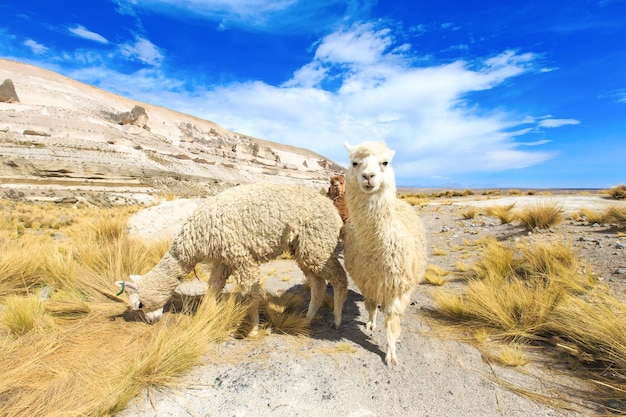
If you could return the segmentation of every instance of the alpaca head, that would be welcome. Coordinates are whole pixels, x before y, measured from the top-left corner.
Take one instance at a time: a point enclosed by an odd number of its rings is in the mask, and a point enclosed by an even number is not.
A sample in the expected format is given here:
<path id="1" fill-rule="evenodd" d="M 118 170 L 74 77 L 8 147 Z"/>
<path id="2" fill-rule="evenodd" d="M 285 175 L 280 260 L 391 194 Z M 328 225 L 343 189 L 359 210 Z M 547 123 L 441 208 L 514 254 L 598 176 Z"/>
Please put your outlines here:
<path id="1" fill-rule="evenodd" d="M 139 275 L 131 275 L 130 277 L 132 281 L 116 281 L 116 285 L 120 286 L 126 293 L 128 296 L 129 303 L 131 310 L 142 310 L 148 323 L 152 323 L 157 321 L 163 316 L 163 307 L 155 308 L 155 306 L 145 306 L 140 299 L 139 291 L 139 287 L 142 277 Z"/>
<path id="2" fill-rule="evenodd" d="M 395 193 L 395 178 L 393 170 L 390 163 L 396 151 L 388 149 L 384 142 L 375 142 L 367 141 L 355 146 L 351 146 L 346 142 L 343 143 L 349 153 L 349 157 L 351 162 L 347 174 L 348 183 L 357 184 L 360 190 L 367 194 L 377 193 L 381 191 L 389 191 Z"/>
<path id="3" fill-rule="evenodd" d="M 330 177 L 330 186 L 327 194 L 330 198 L 334 198 L 345 194 L 345 179 L 343 175 L 334 175 Z"/>

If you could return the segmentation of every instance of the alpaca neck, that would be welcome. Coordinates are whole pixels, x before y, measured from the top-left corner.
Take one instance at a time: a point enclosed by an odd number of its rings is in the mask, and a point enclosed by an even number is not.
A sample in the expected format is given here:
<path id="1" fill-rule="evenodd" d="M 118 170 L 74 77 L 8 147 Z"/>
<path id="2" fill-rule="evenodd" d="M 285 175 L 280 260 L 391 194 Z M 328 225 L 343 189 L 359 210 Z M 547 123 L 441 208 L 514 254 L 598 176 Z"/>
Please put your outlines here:
<path id="1" fill-rule="evenodd" d="M 363 220 L 354 223 L 367 224 L 370 228 L 381 222 L 390 216 L 394 208 L 396 198 L 395 189 L 395 185 L 393 184 L 386 184 L 375 193 L 368 194 L 361 191 L 358 184 L 350 184 L 346 198 L 351 215 Z"/>

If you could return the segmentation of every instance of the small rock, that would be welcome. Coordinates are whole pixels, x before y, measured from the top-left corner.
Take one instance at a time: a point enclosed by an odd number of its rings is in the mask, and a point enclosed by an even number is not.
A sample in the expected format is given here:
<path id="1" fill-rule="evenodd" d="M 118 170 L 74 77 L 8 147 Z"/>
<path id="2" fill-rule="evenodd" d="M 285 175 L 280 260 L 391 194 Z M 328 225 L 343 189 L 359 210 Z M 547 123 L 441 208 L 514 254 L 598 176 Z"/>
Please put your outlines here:
<path id="1" fill-rule="evenodd" d="M 38 131 L 30 129 L 27 129 L 23 131 L 23 135 L 40 136 L 48 137 L 51 136 L 50 133 L 45 132 L 41 131 Z"/>
<path id="2" fill-rule="evenodd" d="M 54 203 L 61 204 L 74 204 L 78 202 L 79 200 L 75 197 L 63 197 L 54 200 Z"/>
<path id="3" fill-rule="evenodd" d="M 6 79 L 0 86 L 0 102 L 11 103 L 20 103 L 19 97 L 18 97 L 13 83 L 11 79 Z"/>
<path id="4" fill-rule="evenodd" d="M 615 245 L 615 248 L 618 249 L 626 249 L 626 244 L 625 244 L 621 242 L 617 242 Z"/>
<path id="5" fill-rule="evenodd" d="M 40 299 L 43 300 L 47 300 L 50 298 L 51 294 L 54 290 L 53 288 L 49 286 L 46 286 L 41 290 L 40 295 Z"/>
<path id="6" fill-rule="evenodd" d="M 619 268 L 614 271 L 614 274 L 620 274 L 618 275 L 625 274 L 626 274 L 626 268 Z"/>

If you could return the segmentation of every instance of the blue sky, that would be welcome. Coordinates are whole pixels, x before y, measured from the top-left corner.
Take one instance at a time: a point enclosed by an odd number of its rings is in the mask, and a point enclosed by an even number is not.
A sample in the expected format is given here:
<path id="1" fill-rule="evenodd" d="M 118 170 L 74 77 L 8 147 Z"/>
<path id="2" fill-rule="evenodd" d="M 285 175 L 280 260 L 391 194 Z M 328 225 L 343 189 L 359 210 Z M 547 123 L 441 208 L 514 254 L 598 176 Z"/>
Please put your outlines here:
<path id="1" fill-rule="evenodd" d="M 268 140 L 309 148 L 343 165 L 348 163 L 344 140 L 354 145 L 365 140 L 383 140 L 397 152 L 393 162 L 399 186 L 606 188 L 626 182 L 626 0 L 481 1 L 317 0 L 183 0 L 13 0 L 0 2 L 0 57 L 37 65 L 118 94 L 211 120 L 229 129 Z"/>

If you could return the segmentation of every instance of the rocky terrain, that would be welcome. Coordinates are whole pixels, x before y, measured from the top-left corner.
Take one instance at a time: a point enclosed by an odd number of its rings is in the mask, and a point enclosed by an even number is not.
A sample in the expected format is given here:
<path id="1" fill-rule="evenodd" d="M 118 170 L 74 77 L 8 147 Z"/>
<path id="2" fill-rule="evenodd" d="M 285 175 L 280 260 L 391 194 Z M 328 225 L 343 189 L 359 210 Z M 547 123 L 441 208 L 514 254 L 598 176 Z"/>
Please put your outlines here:
<path id="1" fill-rule="evenodd" d="M 318 187 L 326 184 L 329 176 L 344 169 L 322 156 L 308 150 L 266 141 L 229 131 L 215 123 L 159 107 L 118 96 L 40 68 L 16 62 L 0 59 L 0 190 L 0 197 L 60 200 L 64 198 L 93 200 L 97 203 L 113 203 L 154 201 L 156 194 L 169 194 L 181 197 L 209 195 L 234 184 L 258 181 L 300 183 Z"/>

